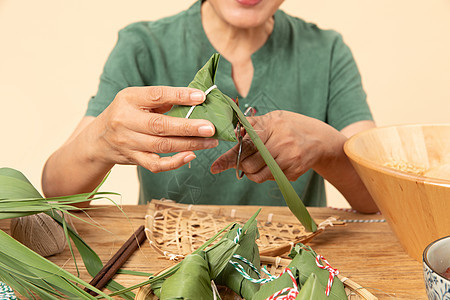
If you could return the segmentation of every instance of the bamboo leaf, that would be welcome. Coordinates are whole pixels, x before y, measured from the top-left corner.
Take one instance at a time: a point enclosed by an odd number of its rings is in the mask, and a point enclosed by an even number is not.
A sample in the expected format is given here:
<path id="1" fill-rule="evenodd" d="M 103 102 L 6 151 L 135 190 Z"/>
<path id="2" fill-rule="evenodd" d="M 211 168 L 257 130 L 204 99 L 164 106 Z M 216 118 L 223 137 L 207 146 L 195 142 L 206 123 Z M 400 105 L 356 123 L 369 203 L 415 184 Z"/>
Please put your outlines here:
<path id="1" fill-rule="evenodd" d="M 176 273 L 165 280 L 160 289 L 161 292 L 160 297 L 161 300 L 172 299 L 213 299 L 213 292 L 211 286 L 211 282 L 206 253 L 201 252 L 196 254 L 192 254 L 185 257 Z"/>
<path id="2" fill-rule="evenodd" d="M 0 198 L 19 198 L 23 197 L 32 198 L 34 197 L 39 198 L 43 198 L 40 194 L 29 181 L 21 172 L 11 168 L 0 168 Z"/>
<path id="3" fill-rule="evenodd" d="M 12 259 L 8 256 L 4 254 L 2 257 L 2 262 L 0 262 L 0 278 L 3 282 L 7 282 L 14 290 L 24 296 L 29 295 L 29 297 L 32 297 L 31 291 L 36 294 L 40 295 L 40 293 L 48 293 L 61 296 L 62 295 L 55 292 L 45 281 L 39 278 L 30 278 L 30 269 L 20 266 L 16 260 Z M 9 266 L 16 266 L 13 268 Z M 42 289 L 45 292 L 41 292 Z M 19 265 L 17 268 L 16 265 Z"/>
<path id="4" fill-rule="evenodd" d="M 53 296 L 53 294 L 46 291 L 39 288 L 41 287 L 36 287 L 34 283 L 30 283 L 30 282 L 19 277 L 12 276 L 12 275 L 0 269 L 0 279 L 4 282 L 8 282 L 8 283 L 14 291 L 27 298 L 28 299 L 36 299 L 36 296 L 38 296 L 38 299 L 47 299 L 51 300 L 56 299 L 60 299 Z M 29 291 L 33 290 L 34 295 Z"/>
<path id="5" fill-rule="evenodd" d="M 26 197 L 27 198 L 38 197 L 42 197 L 32 185 L 17 178 L 3 175 L 0 175 L 0 198 L 6 199 L 19 197 L 22 198 Z M 4 169 L 3 167 L 0 171 Z"/>
<path id="6" fill-rule="evenodd" d="M 29 289 L 25 288 L 23 284 L 19 280 L 15 278 L 9 273 L 4 270 L 5 269 L 0 268 L 0 280 L 3 282 L 8 283 L 8 284 L 15 292 L 20 294 L 28 298 L 29 300 L 33 296 L 29 293 Z"/>
<path id="7" fill-rule="evenodd" d="M 9 257 L 29 267 L 25 268 L 30 271 L 29 278 L 41 278 L 53 286 L 57 286 L 61 290 L 66 290 L 78 294 L 80 293 L 88 299 L 96 299 L 87 293 L 72 284 L 67 283 L 66 279 L 72 281 L 96 291 L 98 294 L 110 299 L 107 295 L 89 284 L 39 255 L 25 246 L 19 243 L 7 234 L 0 230 L 0 252 L 3 257 Z M 8 267 L 12 269 L 16 269 L 17 265 Z M 7 282 L 5 283 L 9 284 L 11 283 Z"/>
<path id="8" fill-rule="evenodd" d="M 82 258 L 84 264 L 89 274 L 93 277 L 102 269 L 103 265 L 101 260 L 94 250 L 84 241 L 72 227 L 66 224 L 67 229 L 67 233 L 75 245 Z M 113 292 L 123 290 L 126 288 L 112 280 L 105 286 Z M 121 294 L 122 297 L 126 299 L 134 299 L 135 296 L 133 292 L 128 291 Z M 55 219 L 58 223 L 63 224 L 64 220 L 59 214 L 54 214 L 46 213 Z"/>
<path id="9" fill-rule="evenodd" d="M 246 299 L 251 299 L 255 293 L 259 290 L 260 286 L 258 283 L 254 283 L 246 279 L 237 271 L 233 265 L 228 263 L 224 270 L 218 275 L 215 281 L 218 285 L 225 285 L 242 297 Z M 244 226 L 246 230 L 242 232 L 238 242 L 239 244 L 235 254 L 240 256 L 251 262 L 256 268 L 259 268 L 260 262 L 259 250 L 255 240 L 260 236 L 256 225 L 256 220 L 253 219 L 246 222 Z M 247 264 L 245 264 L 235 258 L 232 258 L 233 261 L 240 263 L 248 275 L 249 275 L 253 278 L 258 279 L 258 274 Z M 236 232 L 239 226 L 236 226 L 226 234 L 226 238 L 233 240 L 236 236 Z"/>
<path id="10" fill-rule="evenodd" d="M 145 277 L 149 277 L 153 275 L 152 273 L 137 271 L 121 269 L 120 268 L 117 272 L 117 274 L 123 274 L 139 276 Z"/>
<path id="11" fill-rule="evenodd" d="M 303 300 L 328 300 L 328 298 L 325 293 L 325 290 L 322 285 L 321 285 L 317 276 L 315 273 L 311 273 L 311 274 L 308 278 L 305 283 L 302 287 L 296 299 Z M 341 299 L 347 299 L 347 297 L 343 298 Z"/>
<path id="12" fill-rule="evenodd" d="M 65 196 L 45 199 L 39 193 L 21 172 L 10 168 L 0 168 L 0 219 L 19 217 L 30 215 L 43 212 L 47 214 L 57 221 L 65 229 L 66 238 L 70 236 L 78 250 L 87 269 L 91 276 L 95 276 L 103 265 L 99 257 L 82 239 L 71 227 L 66 225 L 64 219 L 58 214 L 53 211 L 55 210 L 75 216 L 67 211 L 71 210 L 81 210 L 71 205 L 92 199 L 105 198 L 110 195 L 119 195 L 116 193 L 98 191 L 100 187 L 106 179 L 106 176 L 102 182 L 93 192 L 75 195 Z M 106 287 L 113 291 L 121 290 L 125 288 L 117 283 L 111 280 Z M 130 292 L 121 296 L 126 299 L 134 299 L 134 294 Z M 71 244 L 68 239 L 69 247 L 73 258 L 75 258 Z M 78 290 L 73 290 L 76 295 L 80 294 Z M 25 263 L 22 261 L 18 261 L 17 265 Z M 75 260 L 74 261 L 78 272 L 78 267 Z M 36 289 L 41 288 L 36 284 Z M 15 239 L 15 243 L 19 244 Z"/>
<path id="13" fill-rule="evenodd" d="M 72 243 L 70 242 L 70 238 L 69 234 L 68 225 L 64 216 L 64 214 L 63 213 L 61 220 L 62 218 L 62 222 L 64 234 L 73 260 L 74 262 L 75 267 L 77 271 L 77 276 L 80 277 L 80 274 L 77 262 L 75 256 L 74 251 L 73 253 Z"/>
<path id="14" fill-rule="evenodd" d="M 216 129 L 216 134 L 212 137 L 220 140 L 231 141 L 236 141 L 234 130 L 236 123 L 233 111 L 228 104 L 226 100 L 225 95 L 216 88 L 210 91 L 203 104 L 197 105 L 190 116 L 191 119 L 205 119 L 211 121 L 214 125 Z M 214 54 L 209 60 L 197 73 L 193 80 L 187 87 L 196 88 L 205 91 L 214 85 L 215 76 L 220 56 L 219 54 Z M 167 115 L 176 117 L 185 118 L 191 107 L 189 106 L 174 106 Z"/>
<path id="15" fill-rule="evenodd" d="M 214 279 L 229 265 L 229 261 L 236 252 L 240 245 L 229 239 L 221 239 L 221 240 L 205 251 L 208 258 L 208 262 L 210 273 L 210 278 Z"/>
<path id="16" fill-rule="evenodd" d="M 277 183 L 289 208 L 292 212 L 307 230 L 314 232 L 317 230 L 317 226 L 304 205 L 287 178 L 253 128 L 239 108 L 228 96 L 227 98 L 228 102 L 235 112 L 253 142 L 269 168 Z"/>
<path id="17" fill-rule="evenodd" d="M 260 290 L 256 293 L 252 299 L 253 300 L 264 300 L 268 298 L 277 292 L 283 290 L 284 288 L 293 287 L 293 283 L 288 273 L 284 273 L 279 277 L 278 278 L 261 285 L 261 286 Z M 296 269 L 295 267 L 291 269 L 292 274 L 296 274 Z"/>

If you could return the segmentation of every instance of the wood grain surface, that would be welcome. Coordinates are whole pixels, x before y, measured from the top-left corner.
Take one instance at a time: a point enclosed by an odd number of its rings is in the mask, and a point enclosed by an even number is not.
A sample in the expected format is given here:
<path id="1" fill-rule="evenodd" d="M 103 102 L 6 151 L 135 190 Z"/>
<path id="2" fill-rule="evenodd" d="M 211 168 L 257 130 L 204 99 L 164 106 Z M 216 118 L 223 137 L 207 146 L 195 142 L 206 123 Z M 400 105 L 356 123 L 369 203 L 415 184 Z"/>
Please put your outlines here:
<path id="1" fill-rule="evenodd" d="M 387 223 L 347 223 L 346 225 L 329 228 L 309 243 L 317 253 L 323 255 L 333 267 L 339 269 L 341 273 L 367 289 L 380 299 L 427 299 L 422 274 L 422 265 L 408 256 L 402 248 Z M 124 214 L 115 207 L 108 207 L 96 209 L 89 211 L 90 221 L 95 221 L 103 230 L 78 220 L 74 220 L 75 227 L 84 240 L 95 250 L 105 264 L 138 227 L 143 224 L 147 206 L 123 206 Z M 153 273 L 174 263 L 163 259 L 145 242 L 143 246 L 134 253 L 123 268 L 129 270 Z M 336 215 L 343 219 L 382 219 L 381 215 L 366 215 L 324 208 L 307 208 L 314 218 L 325 218 L 332 215 Z M 64 253 L 48 258 L 76 275 L 75 268 L 68 249 Z M 118 274 L 114 279 L 127 287 L 145 281 L 145 277 Z M 263 211 L 285 216 L 295 221 L 295 218 L 286 207 L 263 207 Z M 9 232 L 9 220 L 0 220 L 0 229 Z M 92 279 L 83 268 L 80 276 L 88 282 Z M 258 207 L 248 206 L 237 209 L 244 209 L 254 213 Z M 84 213 L 78 213 L 78 217 L 89 220 Z"/>
<path id="2" fill-rule="evenodd" d="M 430 125 L 422 125 L 416 124 L 374 128 L 350 138 L 346 143 L 344 149 L 378 207 L 388 221 L 396 226 L 392 228 L 400 242 L 410 255 L 418 261 L 422 261 L 422 254 L 427 245 L 440 238 L 450 235 L 450 172 L 450 150 L 450 126 L 442 124 Z"/>

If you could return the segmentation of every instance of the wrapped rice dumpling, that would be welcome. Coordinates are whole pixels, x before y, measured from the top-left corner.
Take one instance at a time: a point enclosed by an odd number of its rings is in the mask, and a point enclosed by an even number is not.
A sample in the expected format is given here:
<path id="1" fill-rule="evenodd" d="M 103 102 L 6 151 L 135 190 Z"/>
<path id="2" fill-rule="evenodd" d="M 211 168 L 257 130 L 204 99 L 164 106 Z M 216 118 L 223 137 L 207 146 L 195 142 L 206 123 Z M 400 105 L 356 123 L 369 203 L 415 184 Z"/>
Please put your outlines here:
<path id="1" fill-rule="evenodd" d="M 228 264 L 215 280 L 216 284 L 226 286 L 233 290 L 237 294 L 246 299 L 251 299 L 255 293 L 260 289 L 260 283 L 254 283 L 243 277 L 243 275 L 237 271 L 234 265 L 228 263 Z M 237 243 L 240 245 L 235 254 L 236 255 L 245 259 L 250 262 L 254 266 L 259 269 L 260 263 L 259 249 L 256 243 L 256 239 L 259 238 L 259 233 L 255 219 L 251 223 L 247 222 L 246 226 L 242 227 L 242 232 Z M 258 274 L 250 266 L 239 259 L 232 257 L 232 261 L 240 264 L 248 275 L 253 278 L 258 279 Z M 229 231 L 224 238 L 233 239 L 237 236 L 238 226 Z"/>
<path id="2" fill-rule="evenodd" d="M 254 296 L 251 300 L 264 300 L 281 291 L 285 290 L 281 295 L 286 295 L 288 292 L 284 289 L 298 287 L 299 292 L 295 299 L 309 300 L 332 299 L 347 299 L 343 283 L 334 275 L 329 295 L 327 295 L 327 287 L 330 277 L 330 272 L 319 267 L 316 262 L 317 254 L 309 247 L 299 243 L 292 250 L 289 256 L 294 260 L 287 267 L 291 272 L 292 278 L 288 273 L 284 273 L 279 277 L 270 282 L 263 284 L 258 292 Z"/>
<path id="3" fill-rule="evenodd" d="M 228 101 L 229 97 L 222 93 L 218 88 L 214 88 L 209 92 L 205 101 L 201 104 L 196 106 L 189 118 L 196 119 L 205 119 L 211 121 L 214 125 L 216 129 L 216 134 L 212 137 L 220 140 L 231 141 L 236 141 L 234 130 L 237 123 L 237 119 L 233 110 Z M 193 80 L 187 87 L 196 88 L 205 91 L 212 87 L 214 84 L 215 76 L 220 56 L 219 54 L 214 54 L 210 59 L 197 73 Z M 189 106 L 182 106 L 176 105 L 167 114 L 171 116 L 185 118 L 191 107 Z"/>
<path id="4" fill-rule="evenodd" d="M 316 263 L 317 254 L 313 250 L 311 247 L 299 243 L 294 247 L 289 255 L 292 259 L 292 261 L 288 267 L 296 267 L 298 270 L 298 280 L 301 290 L 312 273 L 316 274 L 317 282 L 321 285 L 323 290 L 325 293 L 330 276 L 330 272 L 328 270 L 320 268 Z M 347 299 L 347 296 L 345 292 L 343 283 L 339 279 L 337 276 L 334 276 L 331 288 L 328 299 Z M 324 264 L 323 261 L 319 263 Z"/>
<path id="5" fill-rule="evenodd" d="M 160 300 L 171 299 L 185 299 L 183 300 L 192 299 L 213 299 L 213 294 L 209 272 L 208 263 L 206 259 L 206 254 L 203 252 L 199 252 L 201 253 L 188 255 L 183 261 L 175 274 L 165 280 L 160 289 Z"/>

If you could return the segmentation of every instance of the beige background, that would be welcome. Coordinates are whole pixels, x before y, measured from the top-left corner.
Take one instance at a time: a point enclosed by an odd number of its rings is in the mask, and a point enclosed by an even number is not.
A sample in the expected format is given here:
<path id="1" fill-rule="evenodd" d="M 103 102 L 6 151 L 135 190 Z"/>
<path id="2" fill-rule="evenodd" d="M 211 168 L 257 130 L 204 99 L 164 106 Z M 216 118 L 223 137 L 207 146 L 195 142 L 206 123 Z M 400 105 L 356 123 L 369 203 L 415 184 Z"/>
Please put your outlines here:
<path id="1" fill-rule="evenodd" d="M 153 20 L 176 13 L 188 7 L 193 1 L 170 0 L 166 1 L 136 0 L 123 1 L 89 0 L 44 0 L 40 1 L 0 0 L 0 166 L 9 166 L 20 170 L 39 188 L 42 167 L 47 157 L 67 138 L 83 115 L 89 98 L 95 93 L 103 65 L 116 40 L 118 30 L 132 22 L 142 20 Z M 340 32 L 351 49 L 360 68 L 369 103 L 379 126 L 408 123 L 445 123 L 450 121 L 450 0 L 431 0 L 427 1 L 407 0 L 340 0 L 325 0 L 305 1 L 287 0 L 281 7 L 291 14 L 316 23 L 323 28 L 332 28 Z M 138 187 L 134 166 L 115 167 L 103 190 L 121 192 L 123 203 L 136 203 Z M 346 202 L 330 187 L 330 206 L 346 206 Z"/>

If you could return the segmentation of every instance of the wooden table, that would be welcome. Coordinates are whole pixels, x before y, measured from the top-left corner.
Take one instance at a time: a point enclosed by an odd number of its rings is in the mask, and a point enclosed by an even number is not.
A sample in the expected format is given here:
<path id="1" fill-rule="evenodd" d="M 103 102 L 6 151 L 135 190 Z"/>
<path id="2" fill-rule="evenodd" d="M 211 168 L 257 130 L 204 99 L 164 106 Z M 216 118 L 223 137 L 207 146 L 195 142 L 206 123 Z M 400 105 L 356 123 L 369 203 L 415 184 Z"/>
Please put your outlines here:
<path id="1" fill-rule="evenodd" d="M 427 299 L 422 274 L 422 264 L 409 257 L 402 248 L 387 223 L 348 223 L 344 226 L 336 226 L 329 228 L 312 240 L 309 244 L 316 252 L 324 256 L 332 266 L 340 270 L 341 274 L 348 277 L 367 289 L 380 299 Z M 146 212 L 146 206 L 124 206 L 123 209 L 127 217 L 115 207 L 109 207 L 89 211 L 90 217 L 105 229 L 102 230 L 75 219 L 74 223 L 76 228 L 85 241 L 96 251 L 105 264 L 134 231 L 138 226 L 143 225 Z M 137 251 L 123 267 L 125 269 L 153 273 L 174 263 L 160 258 L 147 242 Z M 332 215 L 336 215 L 343 219 L 382 219 L 381 215 L 366 215 L 324 208 L 308 208 L 313 218 L 325 218 Z M 75 270 L 68 248 L 62 253 L 49 259 L 76 275 Z M 145 277 L 118 274 L 114 279 L 127 287 L 145 281 Z M 285 214 L 287 218 L 295 219 L 286 207 L 262 207 L 274 213 Z M 0 229 L 9 231 L 9 220 L 0 220 Z M 87 281 L 91 279 L 86 272 L 81 272 L 81 277 Z M 256 207 L 249 206 L 244 208 L 255 213 Z M 88 219 L 84 214 L 78 213 L 81 218 Z"/>

